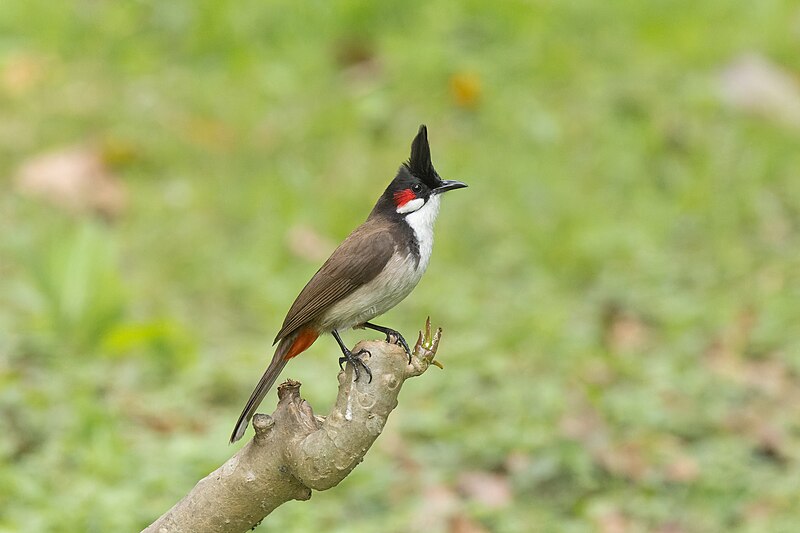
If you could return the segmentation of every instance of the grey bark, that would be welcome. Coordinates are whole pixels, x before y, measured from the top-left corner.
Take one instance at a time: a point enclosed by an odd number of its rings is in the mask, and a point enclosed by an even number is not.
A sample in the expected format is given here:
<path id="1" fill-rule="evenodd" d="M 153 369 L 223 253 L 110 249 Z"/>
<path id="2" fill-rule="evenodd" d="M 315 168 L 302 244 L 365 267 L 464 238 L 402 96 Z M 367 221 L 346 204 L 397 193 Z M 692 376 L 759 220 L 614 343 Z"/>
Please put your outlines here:
<path id="1" fill-rule="evenodd" d="M 360 380 L 354 382 L 353 369 L 350 363 L 339 375 L 339 389 L 336 404 L 328 417 L 315 416 L 311 407 L 300 395 L 300 383 L 290 379 L 278 387 L 279 403 L 272 415 L 256 414 L 253 420 L 255 435 L 243 448 L 216 470 L 198 482 L 190 492 L 143 532 L 150 533 L 205 532 L 224 533 L 245 532 L 258 524 L 277 507 L 290 500 L 308 500 L 313 490 L 326 490 L 337 485 L 355 468 L 382 430 L 389 414 L 397 405 L 397 399 L 401 386 L 407 378 L 422 375 L 431 365 L 442 366 L 434 359 L 441 334 L 441 328 L 432 336 L 429 319 L 413 350 L 411 363 L 401 347 L 381 341 L 364 341 L 357 344 L 353 352 L 364 349 L 371 353 L 362 357 L 370 367 L 373 377 L 370 383 L 362 369 Z"/>

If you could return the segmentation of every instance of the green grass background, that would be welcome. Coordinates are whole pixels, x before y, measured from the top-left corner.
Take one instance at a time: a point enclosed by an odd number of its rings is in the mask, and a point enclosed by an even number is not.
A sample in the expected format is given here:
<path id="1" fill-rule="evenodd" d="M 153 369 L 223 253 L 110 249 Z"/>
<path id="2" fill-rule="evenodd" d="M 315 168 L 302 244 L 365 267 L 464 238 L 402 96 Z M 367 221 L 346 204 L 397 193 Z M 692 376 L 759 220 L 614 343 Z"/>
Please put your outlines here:
<path id="1" fill-rule="evenodd" d="M 361 222 L 407 153 L 418 124 L 427 123 L 439 173 L 471 185 L 444 198 L 432 263 L 414 295 L 380 320 L 414 337 L 427 315 L 446 329 L 439 355 L 446 368 L 407 383 L 386 431 L 354 473 L 335 489 L 281 507 L 260 527 L 263 531 L 399 532 L 427 530 L 452 532 L 796 531 L 800 508 L 800 140 L 798 130 L 726 107 L 719 98 L 720 71 L 743 53 L 761 53 L 797 77 L 800 67 L 800 8 L 792 1 L 431 2 L 79 1 L 4 0 L 0 5 L 0 69 L 25 56 L 42 64 L 37 79 L 22 90 L 0 91 L 0 531 L 134 531 L 146 526 L 235 450 L 226 439 L 244 401 L 271 356 L 271 342 L 293 297 L 320 264 L 290 251 L 290 229 L 303 226 L 335 243 Z M 15 192 L 12 177 L 24 160 L 75 143 L 99 146 L 129 192 L 129 207 L 113 223 L 76 215 Z M 335 398 L 337 349 L 324 338 L 283 373 L 304 382 L 304 396 L 323 414 Z M 511 501 L 498 505 L 476 498 L 463 474 L 487 471 L 511 491 Z M 276 401 L 273 391 L 262 406 L 269 412 Z M 446 510 L 438 493 L 455 499 Z M 348 332 L 352 344 L 366 334 Z"/>

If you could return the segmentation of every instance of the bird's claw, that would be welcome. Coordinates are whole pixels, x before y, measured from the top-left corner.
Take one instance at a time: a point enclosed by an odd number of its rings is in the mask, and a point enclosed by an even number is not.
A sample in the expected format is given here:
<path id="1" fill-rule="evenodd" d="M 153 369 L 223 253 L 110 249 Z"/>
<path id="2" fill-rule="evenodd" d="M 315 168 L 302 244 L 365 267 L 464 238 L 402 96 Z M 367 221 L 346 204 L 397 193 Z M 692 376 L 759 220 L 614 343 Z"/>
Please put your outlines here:
<path id="1" fill-rule="evenodd" d="M 404 338 L 400 332 L 395 330 L 389 330 L 386 334 L 386 342 L 391 344 L 395 344 L 401 346 L 404 350 L 408 357 L 408 362 L 411 363 L 412 354 L 411 350 L 409 346 Z"/>
<path id="2" fill-rule="evenodd" d="M 359 381 L 360 375 L 359 366 L 363 367 L 369 378 L 368 384 L 372 382 L 372 374 L 370 369 L 366 363 L 360 357 L 365 354 L 371 356 L 371 353 L 367 349 L 362 349 L 355 353 L 348 351 L 345 356 L 339 358 L 339 366 L 343 371 L 343 364 L 346 362 L 352 363 L 355 375 L 354 381 Z"/>
<path id="3" fill-rule="evenodd" d="M 354 326 L 354 329 L 362 329 L 367 328 L 375 330 L 385 334 L 385 342 L 401 346 L 404 350 L 408 357 L 408 362 L 410 365 L 412 358 L 412 352 L 408 344 L 400 332 L 396 330 L 382 326 L 375 325 L 369 322 L 365 322 Z"/>

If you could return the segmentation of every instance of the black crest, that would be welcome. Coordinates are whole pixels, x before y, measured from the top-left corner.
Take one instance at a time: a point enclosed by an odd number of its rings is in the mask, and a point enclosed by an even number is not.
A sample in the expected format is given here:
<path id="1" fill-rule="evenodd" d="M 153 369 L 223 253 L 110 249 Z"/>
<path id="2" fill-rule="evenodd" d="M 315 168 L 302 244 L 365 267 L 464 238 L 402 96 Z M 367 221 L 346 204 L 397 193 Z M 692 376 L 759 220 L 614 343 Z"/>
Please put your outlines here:
<path id="1" fill-rule="evenodd" d="M 432 188 L 437 186 L 440 179 L 433 166 L 431 160 L 430 148 L 427 136 L 427 129 L 424 124 L 420 126 L 418 133 L 414 139 L 411 146 L 411 154 L 409 159 L 404 165 L 411 173 Z"/>

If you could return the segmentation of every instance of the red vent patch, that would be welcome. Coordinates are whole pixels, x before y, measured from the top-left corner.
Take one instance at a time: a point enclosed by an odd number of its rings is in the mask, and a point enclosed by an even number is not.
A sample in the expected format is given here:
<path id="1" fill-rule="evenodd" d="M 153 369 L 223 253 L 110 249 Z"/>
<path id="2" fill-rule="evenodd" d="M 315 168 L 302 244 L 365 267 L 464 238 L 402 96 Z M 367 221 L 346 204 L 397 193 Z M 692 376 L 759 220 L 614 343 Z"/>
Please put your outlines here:
<path id="1" fill-rule="evenodd" d="M 413 191 L 409 188 L 410 189 L 404 189 L 395 193 L 393 195 L 397 208 L 401 207 L 410 201 L 416 199 L 416 196 Z"/>

